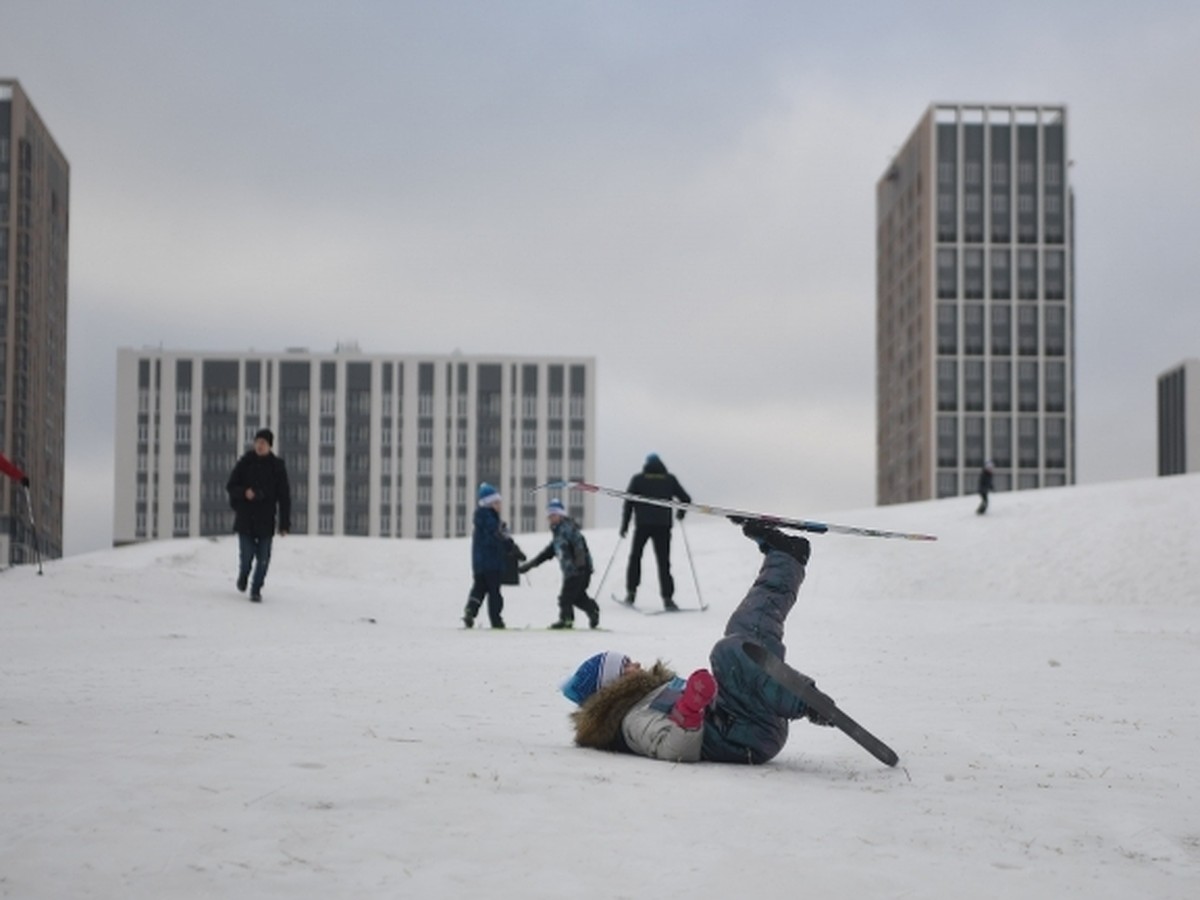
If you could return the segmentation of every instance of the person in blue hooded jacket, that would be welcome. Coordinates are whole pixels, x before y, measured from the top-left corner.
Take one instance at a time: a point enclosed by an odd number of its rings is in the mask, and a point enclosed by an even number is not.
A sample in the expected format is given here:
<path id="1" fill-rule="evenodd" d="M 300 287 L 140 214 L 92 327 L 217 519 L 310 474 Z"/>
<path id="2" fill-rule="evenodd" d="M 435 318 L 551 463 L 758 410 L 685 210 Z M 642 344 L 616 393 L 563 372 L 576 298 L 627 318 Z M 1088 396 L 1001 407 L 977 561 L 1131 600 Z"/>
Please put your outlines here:
<path id="1" fill-rule="evenodd" d="M 765 672 L 745 651 L 743 644 L 750 640 L 781 660 L 785 659 L 784 625 L 803 581 L 810 552 L 809 540 L 752 522 L 742 528 L 764 554 L 758 574 L 745 597 L 728 620 L 724 635 L 710 651 L 711 671 L 699 668 L 684 681 L 659 659 L 649 669 L 614 650 L 588 658 L 562 686 L 562 693 L 579 707 L 571 714 L 577 745 L 679 762 L 709 761 L 749 764 L 763 764 L 776 756 L 787 742 L 790 721 L 804 719 L 823 726 L 830 724 Z"/>
<path id="2" fill-rule="evenodd" d="M 478 489 L 478 501 L 473 520 L 472 547 L 472 566 L 473 582 L 462 618 L 466 628 L 471 628 L 486 597 L 490 627 L 500 629 L 506 628 L 502 615 L 504 601 L 500 589 L 508 555 L 524 558 L 512 539 L 507 527 L 500 517 L 501 496 L 494 486 L 484 481 Z"/>

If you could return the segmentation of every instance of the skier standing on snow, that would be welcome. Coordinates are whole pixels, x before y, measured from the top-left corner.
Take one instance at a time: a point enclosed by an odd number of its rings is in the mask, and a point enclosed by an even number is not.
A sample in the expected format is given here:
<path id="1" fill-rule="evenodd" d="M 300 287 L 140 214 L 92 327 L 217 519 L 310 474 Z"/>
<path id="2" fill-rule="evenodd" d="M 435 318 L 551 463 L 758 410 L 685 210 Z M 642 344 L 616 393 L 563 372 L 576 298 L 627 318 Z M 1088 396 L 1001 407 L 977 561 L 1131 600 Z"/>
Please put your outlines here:
<path id="1" fill-rule="evenodd" d="M 239 537 L 239 571 L 236 589 L 243 591 L 250 587 L 250 599 L 255 602 L 262 602 L 261 591 L 269 568 L 273 539 L 276 529 L 276 511 L 278 507 L 278 527 L 280 536 L 286 536 L 290 530 L 290 487 L 285 462 L 273 453 L 273 432 L 264 427 L 256 433 L 253 448 L 245 453 L 235 465 L 227 485 L 231 506 L 236 514 L 234 528 Z"/>
<path id="2" fill-rule="evenodd" d="M 670 507 L 626 501 L 623 508 L 620 536 L 625 538 L 632 516 L 635 525 L 626 575 L 626 595 L 623 602 L 633 606 L 641 578 L 641 563 L 646 543 L 652 543 L 657 564 L 660 593 L 666 610 L 673 611 L 679 609 L 674 602 L 674 581 L 671 573 L 670 552 L 672 521 Z M 691 498 L 657 455 L 652 453 L 647 456 L 642 471 L 632 478 L 627 492 L 657 499 L 691 502 Z M 684 519 L 685 510 L 676 510 L 675 519 Z"/>
<path id="3" fill-rule="evenodd" d="M 977 514 L 985 514 L 988 508 L 988 499 L 989 495 L 993 490 L 993 479 L 994 465 L 992 461 L 988 460 L 980 471 L 978 479 L 977 490 L 980 496 L 981 500 L 977 510 Z"/>
<path id="4" fill-rule="evenodd" d="M 488 617 L 492 628 L 501 629 L 506 628 L 502 616 L 504 600 L 500 589 L 508 555 L 515 555 L 522 560 L 524 556 L 512 540 L 506 524 L 500 518 L 501 495 L 490 483 L 482 482 L 478 490 L 478 502 L 473 521 L 472 548 L 472 565 L 473 581 L 462 619 L 467 628 L 471 629 L 486 596 L 488 607 Z"/>
<path id="5" fill-rule="evenodd" d="M 697 669 L 685 682 L 659 660 L 648 670 L 618 652 L 600 653 L 586 660 L 562 687 L 563 695 L 581 707 L 572 714 L 576 744 L 591 748 L 632 753 L 670 761 L 700 761 L 763 764 L 778 754 L 787 740 L 790 720 L 807 718 L 816 724 L 830 725 L 745 653 L 744 642 L 751 641 L 782 661 L 786 654 L 783 637 L 785 619 L 794 605 L 811 550 L 807 539 L 755 523 L 744 525 L 743 533 L 757 543 L 764 556 L 757 578 L 729 620 L 723 638 L 714 645 L 710 657 L 711 670 Z"/>
<path id="6" fill-rule="evenodd" d="M 519 567 L 519 572 L 524 573 L 554 557 L 558 558 L 562 574 L 562 587 L 558 598 L 560 618 L 549 627 L 553 629 L 572 629 L 574 621 L 574 609 L 578 608 L 587 614 L 590 628 L 594 629 L 599 626 L 600 610 L 595 600 L 586 594 L 593 572 L 592 559 L 585 539 L 576 522 L 568 516 L 561 500 L 555 498 L 549 502 L 547 512 L 553 539 L 540 553 Z"/>

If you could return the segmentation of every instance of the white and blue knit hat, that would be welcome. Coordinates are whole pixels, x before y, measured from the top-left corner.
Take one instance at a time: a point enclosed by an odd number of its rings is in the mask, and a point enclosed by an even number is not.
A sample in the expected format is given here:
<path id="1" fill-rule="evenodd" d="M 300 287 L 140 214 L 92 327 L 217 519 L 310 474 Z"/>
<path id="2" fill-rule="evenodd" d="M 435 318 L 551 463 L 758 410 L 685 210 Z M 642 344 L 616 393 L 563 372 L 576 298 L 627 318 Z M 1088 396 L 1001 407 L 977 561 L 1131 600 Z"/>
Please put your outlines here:
<path id="1" fill-rule="evenodd" d="M 497 504 L 501 501 L 501 496 L 495 487 L 489 483 L 484 482 L 480 484 L 478 491 L 478 505 L 482 507 Z"/>
<path id="2" fill-rule="evenodd" d="M 566 516 L 566 509 L 563 503 L 560 499 L 556 498 L 550 501 L 547 508 L 547 515 L 553 515 Z"/>
<path id="3" fill-rule="evenodd" d="M 615 651 L 609 651 L 594 655 L 581 664 L 574 674 L 561 684 L 561 690 L 565 697 L 578 705 L 582 705 L 596 691 L 620 678 L 628 657 Z"/>

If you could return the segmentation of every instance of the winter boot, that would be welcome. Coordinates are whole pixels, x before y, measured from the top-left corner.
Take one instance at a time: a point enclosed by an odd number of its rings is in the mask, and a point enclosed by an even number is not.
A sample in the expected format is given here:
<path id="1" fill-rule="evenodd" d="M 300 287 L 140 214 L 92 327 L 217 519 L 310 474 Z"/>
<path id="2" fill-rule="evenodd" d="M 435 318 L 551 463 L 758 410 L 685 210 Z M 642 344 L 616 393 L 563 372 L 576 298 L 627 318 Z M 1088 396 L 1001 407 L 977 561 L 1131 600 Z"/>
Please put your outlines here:
<path id="1" fill-rule="evenodd" d="M 679 611 L 679 607 L 675 603 L 671 597 L 664 597 L 663 600 L 664 606 L 664 610 L 670 612 Z"/>
<path id="2" fill-rule="evenodd" d="M 711 673 L 703 668 L 692 673 L 688 678 L 682 694 L 673 707 L 669 715 L 670 720 L 686 730 L 694 730 L 700 727 L 704 720 L 705 711 L 715 698 L 717 693 L 717 684 Z"/>
<path id="3" fill-rule="evenodd" d="M 481 600 L 472 596 L 468 600 L 463 612 L 462 620 L 466 628 L 472 628 L 481 605 Z"/>
<path id="4" fill-rule="evenodd" d="M 249 599 L 253 602 L 258 603 L 262 602 L 262 594 L 256 591 L 251 594 Z"/>
<path id="5" fill-rule="evenodd" d="M 569 620 L 561 619 L 548 626 L 551 630 L 564 630 L 573 629 L 573 621 Z"/>
<path id="6" fill-rule="evenodd" d="M 745 524 L 742 529 L 744 534 L 751 539 L 757 542 L 761 550 L 766 553 L 768 549 L 774 549 L 790 555 L 802 565 L 806 565 L 810 555 L 810 543 L 805 537 L 785 534 L 777 529 L 752 521 Z"/>
<path id="7" fill-rule="evenodd" d="M 244 592 L 247 588 L 249 577 L 249 573 L 239 573 L 236 584 L 236 587 L 239 592 Z"/>
<path id="8" fill-rule="evenodd" d="M 629 606 L 633 606 L 635 602 L 635 591 L 628 591 L 622 602 Z"/>
<path id="9" fill-rule="evenodd" d="M 588 617 L 589 625 L 590 629 L 595 629 L 599 627 L 600 623 L 600 610 L 599 606 L 594 599 L 588 598 L 590 605 L 585 611 Z"/>

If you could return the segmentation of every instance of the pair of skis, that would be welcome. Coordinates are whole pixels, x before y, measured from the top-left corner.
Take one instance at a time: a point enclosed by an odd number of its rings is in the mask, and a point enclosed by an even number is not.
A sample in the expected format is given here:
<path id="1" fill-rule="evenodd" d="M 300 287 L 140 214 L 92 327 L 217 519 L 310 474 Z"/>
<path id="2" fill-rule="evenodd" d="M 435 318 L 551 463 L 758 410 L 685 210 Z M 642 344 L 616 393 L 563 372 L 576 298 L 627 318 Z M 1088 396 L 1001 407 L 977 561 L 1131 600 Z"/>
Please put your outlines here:
<path id="1" fill-rule="evenodd" d="M 895 531 L 786 517 L 770 514 L 671 499 L 655 498 L 579 480 L 551 481 L 535 487 L 531 491 L 554 490 L 576 490 L 588 493 L 599 494 L 622 500 L 723 517 L 742 522 L 751 521 L 774 527 L 814 533 L 825 533 L 916 541 L 936 541 L 936 536 L 922 533 Z"/>

